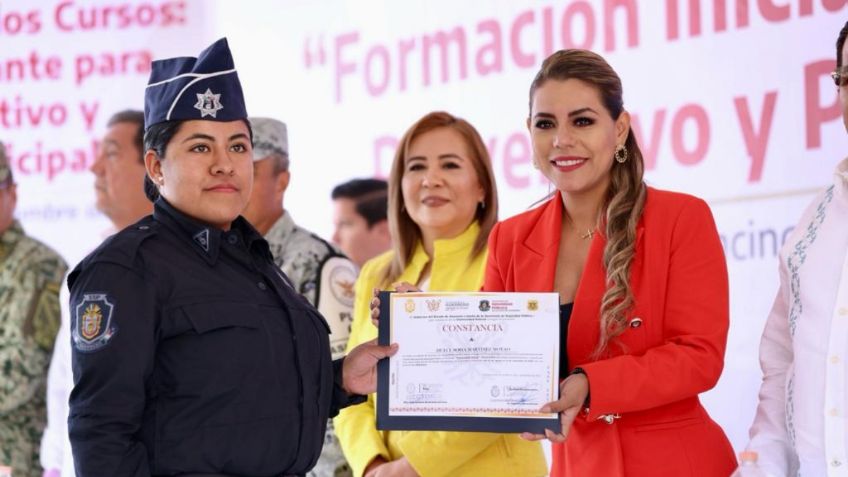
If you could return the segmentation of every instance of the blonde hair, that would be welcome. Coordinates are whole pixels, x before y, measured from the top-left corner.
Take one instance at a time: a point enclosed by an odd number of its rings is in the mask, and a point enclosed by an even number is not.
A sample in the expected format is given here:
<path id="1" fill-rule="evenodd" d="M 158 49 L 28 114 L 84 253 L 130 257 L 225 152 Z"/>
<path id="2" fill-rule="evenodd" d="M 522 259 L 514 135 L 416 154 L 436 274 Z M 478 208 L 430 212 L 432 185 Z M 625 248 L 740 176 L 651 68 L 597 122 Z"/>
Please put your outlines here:
<path id="1" fill-rule="evenodd" d="M 421 232 L 419 227 L 406 212 L 401 185 L 410 146 L 417 137 L 430 131 L 441 128 L 449 128 L 459 133 L 463 138 L 471 155 L 470 159 L 484 193 L 484 204 L 476 208 L 475 219 L 479 223 L 480 230 L 469 257 L 469 262 L 485 250 L 489 234 L 497 219 L 498 204 L 496 184 L 489 154 L 482 139 L 476 129 L 467 121 L 442 111 L 428 113 L 414 123 L 401 138 L 396 151 L 388 181 L 388 220 L 394 253 L 391 261 L 385 269 L 381 281 L 384 286 L 393 283 L 402 273 L 410 261 L 416 246 L 421 239 Z"/>
<path id="2" fill-rule="evenodd" d="M 627 324 L 627 315 L 635 302 L 630 281 L 631 267 L 635 253 L 636 227 L 642 215 L 646 196 L 646 187 L 643 180 L 644 160 L 631 128 L 624 144 L 627 154 L 627 161 L 623 163 L 614 162 L 610 172 L 610 182 L 601 210 L 601 221 L 607 240 L 603 255 L 603 263 L 606 274 L 606 288 L 601 301 L 600 318 L 600 337 L 594 352 L 595 359 L 601 357 L 614 339 L 625 331 Z M 598 91 L 605 108 L 615 121 L 623 111 L 623 92 L 620 78 L 607 62 L 599 55 L 587 50 L 570 49 L 557 51 L 545 60 L 530 86 L 530 109 L 536 90 L 549 80 L 562 81 L 575 78 L 590 85 Z"/>

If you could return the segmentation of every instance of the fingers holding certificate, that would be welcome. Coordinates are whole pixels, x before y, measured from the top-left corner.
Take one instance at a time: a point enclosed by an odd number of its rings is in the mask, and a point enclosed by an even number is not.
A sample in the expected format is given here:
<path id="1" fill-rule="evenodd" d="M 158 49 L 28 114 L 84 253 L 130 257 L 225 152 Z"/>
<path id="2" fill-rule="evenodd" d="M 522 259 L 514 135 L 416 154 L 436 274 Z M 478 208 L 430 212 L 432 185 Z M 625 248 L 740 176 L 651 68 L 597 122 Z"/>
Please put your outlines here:
<path id="1" fill-rule="evenodd" d="M 541 413 L 542 406 L 559 398 L 559 301 L 556 293 L 384 293 L 380 295 L 379 343 L 399 343 L 399 353 L 378 365 L 377 428 L 385 430 L 445 430 L 545 434 L 546 428 L 558 432 L 562 428 L 556 410 Z"/>
<path id="2" fill-rule="evenodd" d="M 560 385 L 561 395 L 560 399 L 546 404 L 542 407 L 542 411 L 560 412 L 561 430 L 557 431 L 546 429 L 544 434 L 522 433 L 521 437 L 531 441 L 546 439 L 558 443 L 565 442 L 572 424 L 577 416 L 585 407 L 589 393 L 589 384 L 586 375 L 581 372 L 576 372 L 568 376 Z"/>

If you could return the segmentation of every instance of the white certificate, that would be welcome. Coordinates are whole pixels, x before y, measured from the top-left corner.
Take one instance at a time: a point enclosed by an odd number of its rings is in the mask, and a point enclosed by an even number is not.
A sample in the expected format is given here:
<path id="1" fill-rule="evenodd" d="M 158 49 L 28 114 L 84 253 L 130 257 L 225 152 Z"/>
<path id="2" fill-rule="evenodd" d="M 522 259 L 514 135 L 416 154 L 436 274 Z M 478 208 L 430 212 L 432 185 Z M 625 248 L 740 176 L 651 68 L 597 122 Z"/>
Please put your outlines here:
<path id="1" fill-rule="evenodd" d="M 545 428 L 557 429 L 558 414 L 538 412 L 542 405 L 559 398 L 559 301 L 557 293 L 393 293 L 381 300 L 380 341 L 400 344 L 399 352 L 384 363 L 378 386 L 378 427 L 388 429 L 483 430 L 497 432 L 538 431 Z"/>

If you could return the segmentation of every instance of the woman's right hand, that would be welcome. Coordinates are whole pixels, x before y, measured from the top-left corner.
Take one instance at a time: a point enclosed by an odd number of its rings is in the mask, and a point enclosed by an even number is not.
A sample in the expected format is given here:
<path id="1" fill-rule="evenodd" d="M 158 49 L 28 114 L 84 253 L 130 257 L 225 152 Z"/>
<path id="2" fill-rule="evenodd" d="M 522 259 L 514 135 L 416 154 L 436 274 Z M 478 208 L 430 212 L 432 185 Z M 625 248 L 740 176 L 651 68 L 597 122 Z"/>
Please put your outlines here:
<path id="1" fill-rule="evenodd" d="M 389 462 L 385 461 L 382 457 L 378 456 L 372 462 L 365 470 L 364 477 L 419 477 L 418 474 L 405 457 Z"/>
<path id="2" fill-rule="evenodd" d="M 520 437 L 526 440 L 534 441 L 543 439 L 547 439 L 553 443 L 561 443 L 565 442 L 574 421 L 584 407 L 590 388 L 588 378 L 585 374 L 570 374 L 560 385 L 561 396 L 559 400 L 547 403 L 539 410 L 544 413 L 559 413 L 561 422 L 561 432 L 557 433 L 546 428 L 545 434 L 522 433 Z"/>
<path id="3" fill-rule="evenodd" d="M 363 473 L 363 477 L 375 477 L 376 469 L 380 466 L 389 462 L 380 456 L 376 456 L 366 467 Z"/>
<path id="4" fill-rule="evenodd" d="M 373 288 L 373 297 L 370 303 L 370 307 L 372 323 L 379 328 L 379 310 L 380 304 L 379 293 L 382 291 L 378 288 Z M 395 291 L 400 293 L 417 292 L 423 291 L 408 282 L 399 282 L 394 285 Z"/>

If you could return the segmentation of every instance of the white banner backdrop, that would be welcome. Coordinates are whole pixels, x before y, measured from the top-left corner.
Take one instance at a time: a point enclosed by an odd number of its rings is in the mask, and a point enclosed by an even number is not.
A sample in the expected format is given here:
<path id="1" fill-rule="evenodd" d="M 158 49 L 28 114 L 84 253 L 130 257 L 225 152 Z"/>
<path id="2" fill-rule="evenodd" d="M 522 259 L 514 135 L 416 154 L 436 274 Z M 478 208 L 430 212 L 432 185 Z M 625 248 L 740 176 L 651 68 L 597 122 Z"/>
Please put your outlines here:
<path id="1" fill-rule="evenodd" d="M 704 402 L 738 449 L 744 446 L 753 416 L 760 376 L 757 361 L 758 340 L 777 287 L 776 251 L 814 193 L 830 181 L 834 165 L 846 154 L 846 136 L 829 72 L 835 67 L 835 37 L 848 17 L 848 0 L 685 0 L 461 1 L 307 0 L 232 2 L 153 0 L 142 2 L 73 1 L 34 2 L 0 1 L 0 138 L 10 147 L 19 188 L 18 214 L 27 230 L 56 248 L 73 264 L 97 243 L 107 223 L 93 208 L 92 176 L 87 170 L 109 115 L 121 108 L 140 108 L 151 57 L 194 55 L 217 37 L 228 36 L 245 90 L 249 114 L 278 117 L 289 125 L 293 181 L 284 203 L 297 222 L 326 237 L 332 232 L 330 188 L 348 178 L 387 174 L 397 138 L 418 116 L 441 108 L 470 120 L 481 132 L 491 151 L 498 182 L 502 218 L 523 211 L 550 190 L 546 181 L 530 166 L 530 148 L 525 126 L 530 81 L 547 53 L 566 47 L 588 48 L 603 54 L 623 78 L 626 108 L 631 112 L 648 166 L 647 181 L 654 186 L 691 193 L 707 199 L 713 209 L 727 254 L 731 284 L 731 327 L 725 371 L 716 389 L 704 395 Z"/>
<path id="2" fill-rule="evenodd" d="M 139 2 L 76 1 L 0 1 L 0 138 L 7 146 L 18 187 L 17 215 L 28 232 L 46 242 L 64 255 L 69 264 L 75 264 L 100 241 L 110 223 L 94 209 L 93 175 L 89 172 L 107 121 L 113 113 L 127 108 L 142 109 L 144 88 L 149 75 L 151 58 L 196 54 L 206 45 L 215 18 L 207 13 L 204 3 L 174 0 Z"/>

